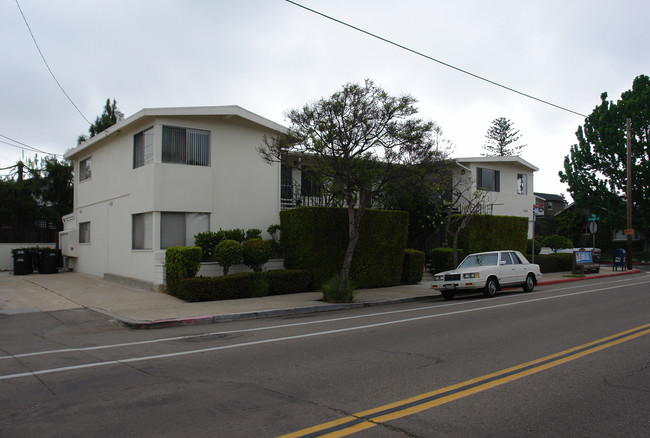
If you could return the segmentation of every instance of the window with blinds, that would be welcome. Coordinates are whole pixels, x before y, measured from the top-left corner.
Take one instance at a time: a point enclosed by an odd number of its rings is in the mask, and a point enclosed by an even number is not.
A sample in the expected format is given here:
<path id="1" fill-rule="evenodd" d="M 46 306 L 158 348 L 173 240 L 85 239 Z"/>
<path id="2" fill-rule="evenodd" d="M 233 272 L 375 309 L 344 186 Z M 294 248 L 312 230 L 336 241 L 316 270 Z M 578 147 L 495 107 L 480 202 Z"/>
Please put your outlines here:
<path id="1" fill-rule="evenodd" d="M 209 131 L 175 127 L 163 126 L 162 151 L 162 163 L 174 163 L 191 165 L 208 166 L 210 165 Z"/>
<path id="2" fill-rule="evenodd" d="M 141 132 L 134 135 L 133 162 L 133 169 L 153 163 L 153 128 Z"/>

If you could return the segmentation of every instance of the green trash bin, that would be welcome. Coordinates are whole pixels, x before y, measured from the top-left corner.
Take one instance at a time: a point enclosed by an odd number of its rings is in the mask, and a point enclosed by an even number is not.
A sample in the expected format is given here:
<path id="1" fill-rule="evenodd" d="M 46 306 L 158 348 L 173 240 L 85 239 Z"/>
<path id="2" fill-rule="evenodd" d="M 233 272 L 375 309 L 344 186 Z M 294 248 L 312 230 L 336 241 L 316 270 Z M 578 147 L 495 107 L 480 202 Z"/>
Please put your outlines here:
<path id="1" fill-rule="evenodd" d="M 38 272 L 41 274 L 52 274 L 58 272 L 58 259 L 58 255 L 57 250 L 49 249 L 40 249 L 38 252 Z"/>
<path id="2" fill-rule="evenodd" d="M 27 275 L 32 274 L 33 270 L 33 254 L 31 250 L 25 249 L 13 249 L 12 252 L 14 271 L 14 275 Z"/>

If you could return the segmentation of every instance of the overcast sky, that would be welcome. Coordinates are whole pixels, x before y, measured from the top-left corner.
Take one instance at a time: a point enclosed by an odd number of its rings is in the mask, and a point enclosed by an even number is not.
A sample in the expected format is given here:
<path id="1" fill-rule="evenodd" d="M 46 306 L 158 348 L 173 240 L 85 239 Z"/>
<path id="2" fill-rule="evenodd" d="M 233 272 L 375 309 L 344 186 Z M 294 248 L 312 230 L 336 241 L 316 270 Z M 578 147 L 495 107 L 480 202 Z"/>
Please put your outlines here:
<path id="1" fill-rule="evenodd" d="M 454 145 L 454 157 L 481 156 L 487 129 L 496 117 L 507 117 L 522 134 L 523 158 L 541 169 L 535 175 L 535 192 L 566 193 L 557 175 L 584 118 L 509 92 L 346 27 L 282 0 L 111 0 L 17 0 L 53 74 L 83 115 L 92 122 L 102 111 L 106 98 L 114 98 L 127 117 L 145 107 L 238 105 L 286 126 L 285 112 L 334 93 L 345 83 L 372 79 L 392 95 L 411 94 L 417 98 L 421 116 L 437 122 Z M 649 0 L 547 0 L 543 1 L 415 0 L 296 0 L 301 4 L 454 66 L 583 114 L 590 114 L 605 90 L 616 101 L 639 74 L 650 74 Z M 15 0 L 0 1 L 0 145 L 0 168 L 17 163 L 23 152 L 8 138 L 57 155 L 76 145 L 78 135 L 87 134 L 89 126 L 52 78 L 39 54 Z M 34 155 L 25 149 L 25 157 Z"/>

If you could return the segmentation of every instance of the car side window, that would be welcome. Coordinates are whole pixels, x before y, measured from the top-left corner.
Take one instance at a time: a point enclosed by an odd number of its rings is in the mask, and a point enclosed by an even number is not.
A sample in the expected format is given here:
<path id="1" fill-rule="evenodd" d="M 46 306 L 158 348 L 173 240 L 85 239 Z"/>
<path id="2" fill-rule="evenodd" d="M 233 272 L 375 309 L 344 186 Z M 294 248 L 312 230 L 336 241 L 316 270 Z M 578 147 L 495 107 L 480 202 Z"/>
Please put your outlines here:
<path id="1" fill-rule="evenodd" d="M 516 253 L 510 253 L 512 258 L 513 263 L 516 264 L 522 264 L 522 262 Z"/>
<path id="2" fill-rule="evenodd" d="M 504 252 L 505 253 L 501 253 L 501 260 L 503 263 L 504 261 L 506 265 L 510 265 L 514 263 L 513 262 L 511 258 L 510 253 Z"/>

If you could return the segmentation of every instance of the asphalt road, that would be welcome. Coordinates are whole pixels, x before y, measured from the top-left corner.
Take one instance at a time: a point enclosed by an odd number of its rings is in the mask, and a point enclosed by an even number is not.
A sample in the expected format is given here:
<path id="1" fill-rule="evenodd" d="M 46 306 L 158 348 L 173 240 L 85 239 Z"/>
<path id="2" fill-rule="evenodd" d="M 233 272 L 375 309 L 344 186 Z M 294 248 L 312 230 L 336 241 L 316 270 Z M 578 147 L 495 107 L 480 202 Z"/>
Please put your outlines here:
<path id="1" fill-rule="evenodd" d="M 470 295 L 446 303 L 442 298 L 423 302 L 289 318 L 247 321 L 150 331 L 125 330 L 105 316 L 85 310 L 3 316 L 0 323 L 0 437 L 62 436 L 71 437 L 133 436 L 270 437 L 293 433 L 297 436 L 323 436 L 331 430 L 338 436 L 378 437 L 587 436 L 650 436 L 650 274 L 641 274 L 539 287 L 533 293 L 509 292 L 490 299 Z"/>

